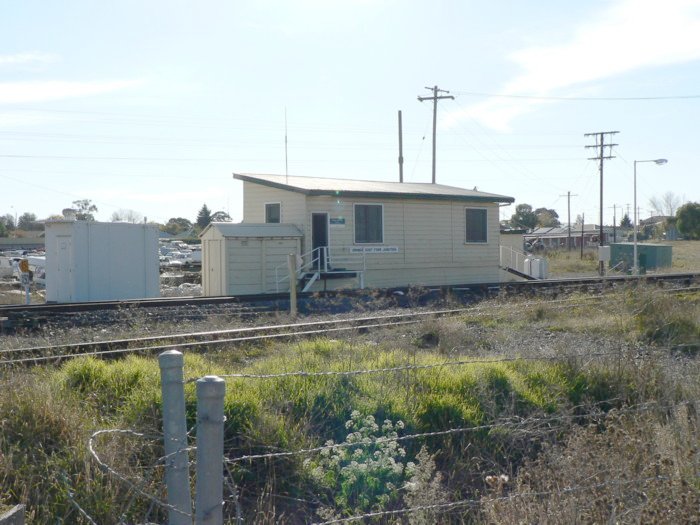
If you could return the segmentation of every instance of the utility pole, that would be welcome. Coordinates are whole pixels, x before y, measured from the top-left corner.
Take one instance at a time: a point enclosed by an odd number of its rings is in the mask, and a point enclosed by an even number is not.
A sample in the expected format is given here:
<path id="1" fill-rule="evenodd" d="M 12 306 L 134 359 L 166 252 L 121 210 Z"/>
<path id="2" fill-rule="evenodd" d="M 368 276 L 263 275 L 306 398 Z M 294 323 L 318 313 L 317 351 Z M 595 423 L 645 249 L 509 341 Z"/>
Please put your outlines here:
<path id="1" fill-rule="evenodd" d="M 612 208 L 613 210 L 613 243 L 615 243 L 617 242 L 616 237 L 616 204 L 614 204 Z"/>
<path id="2" fill-rule="evenodd" d="M 577 194 L 571 195 L 570 191 L 567 191 L 567 222 L 568 226 L 567 247 L 567 251 L 571 251 L 571 231 L 570 210 L 570 200 L 571 196 L 578 196 Z M 560 195 L 561 198 L 565 195 Z"/>
<path id="3" fill-rule="evenodd" d="M 600 214 L 599 237 L 599 247 L 604 246 L 603 213 L 603 172 L 604 160 L 615 158 L 612 154 L 612 148 L 618 144 L 608 142 L 606 145 L 606 138 L 612 141 L 612 136 L 620 132 L 617 131 L 604 132 L 588 133 L 584 135 L 586 137 L 595 136 L 596 144 L 584 146 L 587 148 L 599 148 L 598 156 L 589 158 L 589 160 L 599 160 L 600 184 Z M 599 260 L 599 275 L 605 276 L 605 264 L 603 260 Z M 607 152 L 604 148 L 609 148 Z"/>
<path id="4" fill-rule="evenodd" d="M 585 217 L 585 213 L 582 214 L 581 235 L 581 247 L 580 256 L 581 260 L 583 259 L 584 243 L 585 237 L 584 237 Z"/>
<path id="5" fill-rule="evenodd" d="M 423 97 L 417 96 L 418 100 L 422 102 L 426 100 L 433 100 L 433 123 L 432 146 L 432 183 L 436 184 L 436 125 L 437 101 L 441 99 L 454 99 L 454 96 L 448 95 L 438 95 L 438 93 L 449 93 L 449 91 L 439 89 L 436 85 L 432 88 L 426 86 L 425 89 L 432 90 L 433 94 L 431 97 Z"/>
<path id="6" fill-rule="evenodd" d="M 403 184 L 403 166 L 404 160 L 403 156 L 402 135 L 402 113 L 400 109 L 398 112 L 398 131 L 399 151 L 399 155 L 398 159 L 399 165 L 399 182 Z"/>

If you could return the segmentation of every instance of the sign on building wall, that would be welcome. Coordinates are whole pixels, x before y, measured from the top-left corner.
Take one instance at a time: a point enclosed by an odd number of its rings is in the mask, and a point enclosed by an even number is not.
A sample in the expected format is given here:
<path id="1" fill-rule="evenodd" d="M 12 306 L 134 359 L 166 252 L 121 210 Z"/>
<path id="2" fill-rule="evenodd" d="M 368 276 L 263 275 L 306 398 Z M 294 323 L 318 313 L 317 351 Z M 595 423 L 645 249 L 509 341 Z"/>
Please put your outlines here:
<path id="1" fill-rule="evenodd" d="M 331 217 L 329 220 L 330 225 L 333 227 L 345 227 L 345 218 L 343 217 Z"/>
<path id="2" fill-rule="evenodd" d="M 364 246 L 366 247 L 358 246 L 350 247 L 350 253 L 399 253 L 399 246 Z"/>

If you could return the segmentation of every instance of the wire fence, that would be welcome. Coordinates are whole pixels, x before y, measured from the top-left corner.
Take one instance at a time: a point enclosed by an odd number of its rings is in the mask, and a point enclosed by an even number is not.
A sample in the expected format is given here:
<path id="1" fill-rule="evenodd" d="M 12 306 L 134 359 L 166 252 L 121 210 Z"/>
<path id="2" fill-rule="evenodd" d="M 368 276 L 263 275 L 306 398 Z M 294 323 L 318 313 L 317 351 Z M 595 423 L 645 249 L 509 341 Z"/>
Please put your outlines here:
<path id="1" fill-rule="evenodd" d="M 560 434 L 575 425 L 605 422 L 610 407 L 614 407 L 617 416 L 673 410 L 688 403 L 682 402 L 671 406 L 656 402 L 643 402 L 625 406 L 621 397 L 610 397 L 595 403 L 572 406 L 563 414 L 500 418 L 492 422 L 431 431 L 366 437 L 360 442 L 328 443 L 318 446 L 235 456 L 233 449 L 225 450 L 223 404 L 225 379 L 250 380 L 265 380 L 295 377 L 342 377 L 426 370 L 467 365 L 535 360 L 559 361 L 582 358 L 621 357 L 621 352 L 617 351 L 550 357 L 479 359 L 457 360 L 427 365 L 413 365 L 341 371 L 300 371 L 272 374 L 229 374 L 224 376 L 184 379 L 184 370 L 180 370 L 181 376 L 172 384 L 183 390 L 187 382 L 197 382 L 198 406 L 196 438 L 191 435 L 195 429 L 183 429 L 184 436 L 148 435 L 130 430 L 116 429 L 96 431 L 89 439 L 89 451 L 99 468 L 126 485 L 135 497 L 142 498 L 170 516 L 171 523 L 221 523 L 226 508 L 228 518 L 243 524 L 244 514 L 240 489 L 233 480 L 255 462 L 266 462 L 303 456 L 322 455 L 347 449 L 357 450 L 359 445 L 372 451 L 383 445 L 409 442 L 422 443 L 432 440 L 484 432 L 508 432 L 512 437 L 542 439 L 549 434 Z M 100 456 L 98 444 L 106 438 L 124 435 L 146 440 L 168 442 L 181 444 L 174 451 L 159 458 L 157 464 L 170 471 L 178 458 L 186 457 L 184 471 L 179 472 L 188 480 L 190 470 L 197 469 L 194 513 L 190 501 L 172 502 L 170 479 L 168 475 L 168 499 L 154 495 L 143 488 L 141 480 L 131 478 L 111 466 Z M 367 512 L 318 521 L 317 525 L 386 519 L 420 513 L 449 513 L 517 499 L 532 498 L 589 491 L 611 486 L 623 487 L 667 478 L 660 476 L 625 479 L 611 478 L 602 482 L 572 484 L 556 490 L 523 492 L 512 490 L 504 495 L 487 494 L 448 502 L 440 502 Z M 318 498 L 305 499 L 269 491 L 268 497 L 287 500 L 314 510 L 322 503 Z M 219 388 L 217 395 L 199 393 L 202 386 Z M 87 520 L 91 519 L 69 494 L 71 501 Z M 169 403 L 164 391 L 164 417 Z M 200 407 L 207 404 L 210 411 L 200 412 Z M 164 419 L 163 428 L 170 427 L 170 423 Z M 204 487 L 213 480 L 214 488 Z M 196 461 L 191 460 L 192 453 L 197 455 Z M 172 355 L 180 352 L 165 352 Z"/>

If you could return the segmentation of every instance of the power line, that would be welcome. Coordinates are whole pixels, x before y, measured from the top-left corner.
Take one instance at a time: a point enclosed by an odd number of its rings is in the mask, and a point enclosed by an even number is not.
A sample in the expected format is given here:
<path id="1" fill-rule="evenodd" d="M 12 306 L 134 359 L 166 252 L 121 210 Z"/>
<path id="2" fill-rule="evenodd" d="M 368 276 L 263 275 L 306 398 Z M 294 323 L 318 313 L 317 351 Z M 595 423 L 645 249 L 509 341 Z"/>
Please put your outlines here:
<path id="1" fill-rule="evenodd" d="M 528 95 L 500 94 L 477 92 L 456 91 L 455 94 L 459 95 L 485 97 L 518 99 L 546 100 L 569 101 L 631 101 L 654 100 L 672 100 L 699 99 L 700 95 L 681 95 L 659 96 L 623 97 L 568 97 L 546 96 Z"/>

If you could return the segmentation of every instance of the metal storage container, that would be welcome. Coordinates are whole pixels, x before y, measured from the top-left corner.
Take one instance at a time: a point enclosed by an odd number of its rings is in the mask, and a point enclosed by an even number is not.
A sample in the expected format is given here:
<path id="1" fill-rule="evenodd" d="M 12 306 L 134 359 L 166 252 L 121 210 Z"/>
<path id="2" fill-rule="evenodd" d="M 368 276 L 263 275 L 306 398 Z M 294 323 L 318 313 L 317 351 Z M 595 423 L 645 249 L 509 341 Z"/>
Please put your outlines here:
<path id="1" fill-rule="evenodd" d="M 658 268 L 672 266 L 672 246 L 646 243 L 637 243 L 638 266 L 641 272 Z M 617 243 L 611 245 L 611 250 L 610 267 L 616 267 L 618 266 L 622 269 L 631 269 L 634 265 L 633 261 L 634 243 Z"/>
<path id="2" fill-rule="evenodd" d="M 45 222 L 46 252 L 46 302 L 73 302 L 134 299 L 160 297 L 158 247 L 158 232 L 155 226 L 146 224 L 106 223 L 91 221 L 60 220 Z"/>

